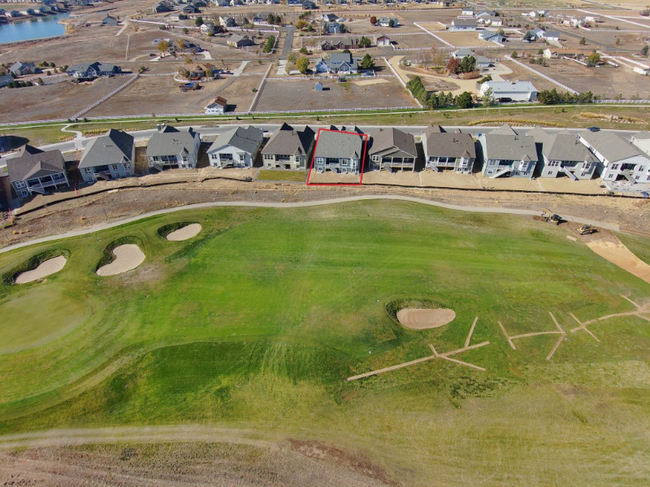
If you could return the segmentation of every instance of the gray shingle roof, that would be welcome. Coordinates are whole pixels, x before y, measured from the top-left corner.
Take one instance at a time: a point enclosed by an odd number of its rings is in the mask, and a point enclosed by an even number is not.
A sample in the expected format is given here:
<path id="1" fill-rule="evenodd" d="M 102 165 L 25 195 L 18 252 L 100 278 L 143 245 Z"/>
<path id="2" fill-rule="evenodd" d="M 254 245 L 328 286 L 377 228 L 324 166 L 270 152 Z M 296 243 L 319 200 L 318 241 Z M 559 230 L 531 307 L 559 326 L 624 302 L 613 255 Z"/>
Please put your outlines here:
<path id="1" fill-rule="evenodd" d="M 167 126 L 162 130 L 152 135 L 148 142 L 146 156 L 151 157 L 171 155 L 178 155 L 184 152 L 191 153 L 194 149 L 194 137 L 196 132 L 191 128 L 181 131 L 171 126 Z"/>
<path id="2" fill-rule="evenodd" d="M 604 131 L 595 132 L 587 131 L 583 131 L 578 134 L 609 161 L 613 162 L 640 155 L 644 155 L 642 151 L 632 144 L 614 132 Z"/>
<path id="3" fill-rule="evenodd" d="M 20 157 L 7 160 L 7 164 L 10 182 L 27 180 L 36 177 L 40 177 L 65 172 L 65 166 L 63 156 L 59 150 L 50 150 L 52 151 L 38 152 L 33 154 L 26 153 Z"/>
<path id="4" fill-rule="evenodd" d="M 470 134 L 437 132 L 430 131 L 426 133 L 426 152 L 427 156 L 449 157 L 465 157 L 476 158 L 476 150 L 474 141 Z"/>
<path id="5" fill-rule="evenodd" d="M 246 128 L 241 127 L 233 128 L 219 135 L 208 150 L 208 154 L 222 147 L 229 145 L 248 153 L 253 154 L 259 147 L 263 139 L 263 130 L 250 126 Z"/>
<path id="6" fill-rule="evenodd" d="M 275 131 L 262 151 L 263 154 L 276 154 L 299 155 L 306 155 L 308 152 L 314 139 L 314 132 L 311 128 L 307 127 L 302 131 L 297 131 L 287 124 L 283 124 L 280 128 Z"/>
<path id="7" fill-rule="evenodd" d="M 363 155 L 363 151 L 364 137 L 348 133 L 344 133 L 325 130 L 320 130 L 316 148 L 315 157 L 345 158 L 360 159 Z"/>
<path id="8" fill-rule="evenodd" d="M 526 135 L 534 137 L 537 144 L 541 144 L 542 148 L 542 152 L 549 161 L 582 161 L 592 163 L 597 162 L 597 158 L 581 143 L 576 136 L 565 130 L 561 131 L 556 134 L 550 134 L 539 127 L 526 133 Z"/>
<path id="9" fill-rule="evenodd" d="M 372 146 L 369 152 L 371 156 L 391 148 L 394 148 L 407 154 L 417 158 L 417 152 L 414 138 L 412 134 L 406 133 L 394 128 L 387 129 L 381 129 L 381 128 L 371 133 Z"/>
<path id="10" fill-rule="evenodd" d="M 537 161 L 538 157 L 534 137 L 528 136 L 516 135 L 509 126 L 503 126 L 498 131 L 494 131 L 485 135 L 486 147 L 485 159 L 516 160 L 524 160 Z M 513 132 L 511 134 L 506 134 L 506 128 Z"/>
<path id="11" fill-rule="evenodd" d="M 111 129 L 105 135 L 97 138 L 90 142 L 85 149 L 80 162 L 79 168 L 93 167 L 111 164 L 123 163 L 125 159 L 131 161 L 133 155 L 134 139 L 130 134 L 119 130 Z"/>

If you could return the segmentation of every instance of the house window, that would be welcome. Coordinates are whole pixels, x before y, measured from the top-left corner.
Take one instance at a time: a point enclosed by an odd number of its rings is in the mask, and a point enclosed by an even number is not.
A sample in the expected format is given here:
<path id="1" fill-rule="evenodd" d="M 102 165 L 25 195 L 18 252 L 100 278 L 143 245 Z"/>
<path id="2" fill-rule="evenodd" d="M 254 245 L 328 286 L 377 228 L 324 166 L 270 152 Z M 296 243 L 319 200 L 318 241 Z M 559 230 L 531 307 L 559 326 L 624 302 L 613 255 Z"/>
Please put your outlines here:
<path id="1" fill-rule="evenodd" d="M 612 164 L 611 167 L 612 170 L 617 170 L 619 168 L 619 164 Z"/>
<path id="2" fill-rule="evenodd" d="M 16 188 L 24 188 L 26 185 L 24 181 L 16 181 L 15 184 Z"/>
<path id="3" fill-rule="evenodd" d="M 21 197 L 27 197 L 28 195 L 28 191 L 24 190 L 20 190 L 19 194 L 20 194 Z"/>
<path id="4" fill-rule="evenodd" d="M 112 167 L 113 171 L 118 171 L 118 166 L 114 164 L 110 167 Z"/>

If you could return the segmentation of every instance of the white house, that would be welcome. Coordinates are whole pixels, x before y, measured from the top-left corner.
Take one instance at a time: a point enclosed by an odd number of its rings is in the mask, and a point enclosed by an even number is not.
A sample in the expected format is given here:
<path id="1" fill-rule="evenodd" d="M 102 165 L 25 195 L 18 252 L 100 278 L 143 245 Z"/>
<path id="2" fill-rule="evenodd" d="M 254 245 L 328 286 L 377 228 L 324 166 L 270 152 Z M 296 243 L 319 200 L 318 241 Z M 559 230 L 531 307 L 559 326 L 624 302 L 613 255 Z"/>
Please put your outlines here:
<path id="1" fill-rule="evenodd" d="M 460 18 L 460 17 L 453 20 L 449 29 L 451 31 L 473 31 L 477 30 L 478 26 L 478 21 L 474 19 Z"/>
<path id="2" fill-rule="evenodd" d="M 643 132 L 636 134 L 633 140 L 636 144 L 623 138 L 614 132 L 606 131 L 593 132 L 589 131 L 583 131 L 578 134 L 579 140 L 596 156 L 603 166 L 602 178 L 604 182 L 627 181 L 633 184 L 650 182 L 650 160 L 639 146 L 639 142 L 644 138 Z"/>
<path id="3" fill-rule="evenodd" d="M 207 106 L 205 112 L 208 115 L 220 115 L 224 114 L 227 110 L 228 105 L 226 99 L 222 97 L 217 97 L 214 101 Z"/>
<path id="4" fill-rule="evenodd" d="M 580 142 L 576 136 L 565 130 L 553 135 L 540 128 L 535 128 L 525 134 L 534 138 L 537 145 L 541 147 L 542 158 L 540 162 L 540 169 L 539 174 L 543 177 L 555 178 L 565 176 L 574 181 L 592 179 L 595 175 L 600 164 L 597 158 Z"/>
<path id="5" fill-rule="evenodd" d="M 252 168 L 263 140 L 263 130 L 250 126 L 246 128 L 242 127 L 233 128 L 219 135 L 207 151 L 211 167 L 224 168 L 230 166 L 237 168 Z"/>
<path id="6" fill-rule="evenodd" d="M 514 101 L 515 102 L 531 102 L 536 101 L 538 91 L 530 81 L 489 81 L 482 84 L 479 91 L 480 96 L 485 96 L 488 89 L 491 89 L 493 98 L 497 101 L 504 102 Z"/>

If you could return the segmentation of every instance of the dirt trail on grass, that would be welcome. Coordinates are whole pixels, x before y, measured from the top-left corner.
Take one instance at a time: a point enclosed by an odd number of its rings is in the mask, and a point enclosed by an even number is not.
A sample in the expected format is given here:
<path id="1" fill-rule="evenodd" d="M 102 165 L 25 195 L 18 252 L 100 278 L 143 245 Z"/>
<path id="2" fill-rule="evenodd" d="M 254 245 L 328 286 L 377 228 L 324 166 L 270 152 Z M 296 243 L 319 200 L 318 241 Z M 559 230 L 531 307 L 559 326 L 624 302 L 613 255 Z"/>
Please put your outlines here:
<path id="1" fill-rule="evenodd" d="M 592 251 L 609 261 L 643 280 L 650 283 L 650 266 L 643 261 L 633 253 L 614 235 L 608 232 L 603 234 L 601 231 L 597 238 L 590 239 L 586 243 Z"/>
<path id="2" fill-rule="evenodd" d="M 46 277 L 62 270 L 68 260 L 63 256 L 59 256 L 42 262 L 39 266 L 32 270 L 24 272 L 18 275 L 15 280 L 15 284 L 22 284 L 32 282 Z"/>
<path id="3" fill-rule="evenodd" d="M 397 316 L 399 323 L 406 327 L 419 330 L 437 328 L 445 325 L 455 319 L 456 315 L 454 311 L 450 309 L 425 309 L 405 308 L 398 311 Z"/>
<path id="4" fill-rule="evenodd" d="M 270 487 L 281 486 L 318 486 L 341 485 L 352 487 L 393 486 L 400 485 L 388 476 L 385 470 L 362 454 L 320 442 L 268 436 L 261 440 L 259 432 L 194 425 L 179 426 L 131 427 L 57 430 L 0 437 L 0 485 L 130 486 L 229 486 L 252 487 L 262 485 Z"/>

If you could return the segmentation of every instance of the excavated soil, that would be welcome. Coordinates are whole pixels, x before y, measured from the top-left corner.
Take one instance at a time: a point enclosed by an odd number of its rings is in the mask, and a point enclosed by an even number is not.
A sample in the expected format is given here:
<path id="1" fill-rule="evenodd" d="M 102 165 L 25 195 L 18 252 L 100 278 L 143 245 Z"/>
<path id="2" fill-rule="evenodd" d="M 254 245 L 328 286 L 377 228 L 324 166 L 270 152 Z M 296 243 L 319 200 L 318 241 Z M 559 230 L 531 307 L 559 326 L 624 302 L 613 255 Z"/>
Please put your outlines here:
<path id="1" fill-rule="evenodd" d="M 63 256 L 59 256 L 42 262 L 36 269 L 24 272 L 18 275 L 15 280 L 15 284 L 22 284 L 32 282 L 46 277 L 62 270 L 68 260 Z"/>
<path id="2" fill-rule="evenodd" d="M 116 257 L 114 261 L 98 269 L 96 272 L 99 276 L 110 276 L 124 273 L 138 267 L 145 259 L 145 255 L 137 245 L 133 244 L 125 244 L 117 247 L 112 251 Z"/>
<path id="3" fill-rule="evenodd" d="M 450 309 L 427 309 L 405 308 L 398 311 L 397 316 L 398 321 L 405 327 L 419 330 L 437 328 L 445 325 L 454 320 L 456 316 L 455 312 Z"/>

